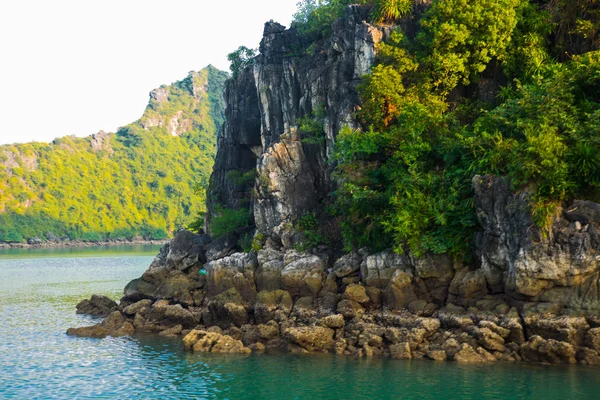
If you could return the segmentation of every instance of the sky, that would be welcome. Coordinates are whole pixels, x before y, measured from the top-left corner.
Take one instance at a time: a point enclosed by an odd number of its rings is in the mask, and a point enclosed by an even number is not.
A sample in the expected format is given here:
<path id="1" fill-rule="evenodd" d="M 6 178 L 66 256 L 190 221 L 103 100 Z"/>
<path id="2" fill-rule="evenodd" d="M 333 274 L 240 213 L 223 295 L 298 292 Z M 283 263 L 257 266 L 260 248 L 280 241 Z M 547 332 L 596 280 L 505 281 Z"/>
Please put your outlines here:
<path id="1" fill-rule="evenodd" d="M 148 102 L 148 93 L 154 88 L 185 78 L 189 71 L 201 69 L 209 64 L 228 71 L 227 54 L 244 45 L 251 48 L 258 48 L 265 22 L 272 19 L 288 27 L 299 0 L 111 0 L 15 0 L 0 2 L 0 144 L 34 141 L 49 141 L 65 135 L 87 136 L 100 130 L 112 131 L 139 118 Z"/>

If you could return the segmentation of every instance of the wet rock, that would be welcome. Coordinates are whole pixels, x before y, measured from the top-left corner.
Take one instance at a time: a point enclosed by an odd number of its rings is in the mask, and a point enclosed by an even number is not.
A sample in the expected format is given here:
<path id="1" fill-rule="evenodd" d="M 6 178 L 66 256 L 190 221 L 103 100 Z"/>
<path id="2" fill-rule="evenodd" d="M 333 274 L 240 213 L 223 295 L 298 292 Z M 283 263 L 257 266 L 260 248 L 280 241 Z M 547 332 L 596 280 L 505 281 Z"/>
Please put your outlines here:
<path id="1" fill-rule="evenodd" d="M 490 329 L 485 327 L 483 328 L 475 328 L 473 332 L 473 336 L 477 339 L 478 343 L 486 349 L 493 351 L 503 352 L 505 348 L 504 345 L 504 338 Z"/>
<path id="2" fill-rule="evenodd" d="M 532 336 L 529 340 L 521 345 L 521 352 L 523 359 L 527 361 L 542 362 L 557 364 L 563 363 L 566 364 L 571 364 L 576 362 L 575 356 L 576 354 L 574 347 L 570 344 L 552 339 L 547 340 L 539 336 Z"/>
<path id="3" fill-rule="evenodd" d="M 114 301 L 107 297 L 102 295 L 93 294 L 89 300 L 85 299 L 76 305 L 77 314 L 83 314 L 95 316 L 106 316 L 118 309 L 118 304 Z"/>
<path id="4" fill-rule="evenodd" d="M 152 300 L 148 299 L 144 299 L 130 305 L 124 308 L 123 311 L 126 315 L 133 315 L 147 311 L 152 304 Z"/>
<path id="5" fill-rule="evenodd" d="M 162 336 L 171 337 L 179 335 L 183 330 L 183 325 L 179 324 L 172 327 L 159 332 L 159 335 Z"/>
<path id="6" fill-rule="evenodd" d="M 390 356 L 395 359 L 410 359 L 412 358 L 410 346 L 408 342 L 401 342 L 403 343 L 399 343 L 390 345 L 389 350 L 390 352 Z"/>
<path id="7" fill-rule="evenodd" d="M 370 302 L 370 299 L 366 293 L 365 287 L 361 285 L 356 284 L 348 285 L 344 293 L 344 298 L 355 302 L 363 305 Z"/>
<path id="8" fill-rule="evenodd" d="M 458 349 L 454 355 L 453 359 L 457 362 L 462 363 L 483 363 L 489 361 L 488 359 L 473 349 L 469 344 L 463 343 L 458 348 Z"/>
<path id="9" fill-rule="evenodd" d="M 232 324 L 239 327 L 249 322 L 249 315 L 242 297 L 235 288 L 232 288 L 213 298 L 209 303 L 207 308 L 202 314 L 202 319 L 207 326 L 217 325 L 223 329 L 229 328 Z"/>
<path id="10" fill-rule="evenodd" d="M 135 329 L 134 328 L 133 324 L 118 311 L 115 311 L 110 314 L 100 323 L 92 326 L 77 328 L 70 328 L 66 331 L 68 335 L 93 338 L 102 338 L 108 336 L 112 336 L 116 337 L 133 335 Z"/>
<path id="11" fill-rule="evenodd" d="M 346 318 L 350 319 L 354 318 L 358 318 L 364 314 L 365 310 L 360 304 L 354 301 L 345 299 L 341 301 L 337 304 L 337 312 L 341 314 Z"/>
<path id="12" fill-rule="evenodd" d="M 431 350 L 427 352 L 426 356 L 430 359 L 436 361 L 445 361 L 447 358 L 446 352 L 443 350 L 437 349 L 439 350 Z"/>
<path id="13" fill-rule="evenodd" d="M 529 315 L 524 318 L 528 333 L 531 335 L 537 335 L 546 338 L 570 343 L 573 345 L 583 345 L 586 333 L 590 327 L 584 317 L 575 317 L 563 316 L 557 317 L 533 314 L 535 315 Z"/>
<path id="14" fill-rule="evenodd" d="M 291 343 L 295 344 L 308 351 L 315 351 L 328 352 L 333 346 L 333 342 L 334 330 L 325 327 L 317 326 L 307 326 L 303 327 L 287 328 L 284 333 L 284 337 Z"/>
<path id="15" fill-rule="evenodd" d="M 254 313 L 255 319 L 257 324 L 265 323 L 271 320 L 278 320 L 287 319 L 292 309 L 293 301 L 289 292 L 281 290 L 275 290 L 273 291 L 262 291 L 258 293 L 254 309 Z"/>
<path id="16" fill-rule="evenodd" d="M 321 324 L 329 328 L 336 329 L 342 328 L 345 326 L 345 322 L 344 317 L 342 314 L 332 314 L 334 315 L 329 315 L 324 317 L 320 319 Z"/>
<path id="17" fill-rule="evenodd" d="M 508 329 L 504 328 L 490 321 L 483 320 L 479 322 L 479 326 L 482 328 L 486 328 L 490 330 L 504 339 L 508 338 L 511 333 L 512 332 Z"/>
<path id="18" fill-rule="evenodd" d="M 275 321 L 270 321 L 266 324 L 257 325 L 257 333 L 260 340 L 267 342 L 278 337 L 279 335 L 279 327 Z"/>
<path id="19" fill-rule="evenodd" d="M 598 352 L 600 352 L 600 328 L 591 328 L 587 333 L 585 337 L 585 344 L 590 348 Z"/>
<path id="20" fill-rule="evenodd" d="M 580 348 L 576 355 L 576 358 L 579 363 L 589 365 L 600 365 L 600 356 L 598 352 L 592 349 L 585 347 Z"/>
<path id="21" fill-rule="evenodd" d="M 242 342 L 227 335 L 223 335 L 219 333 L 200 330 L 193 330 L 183 339 L 184 347 L 188 349 L 192 348 L 194 352 L 231 353 L 246 354 L 252 353 L 250 349 L 244 346 Z"/>

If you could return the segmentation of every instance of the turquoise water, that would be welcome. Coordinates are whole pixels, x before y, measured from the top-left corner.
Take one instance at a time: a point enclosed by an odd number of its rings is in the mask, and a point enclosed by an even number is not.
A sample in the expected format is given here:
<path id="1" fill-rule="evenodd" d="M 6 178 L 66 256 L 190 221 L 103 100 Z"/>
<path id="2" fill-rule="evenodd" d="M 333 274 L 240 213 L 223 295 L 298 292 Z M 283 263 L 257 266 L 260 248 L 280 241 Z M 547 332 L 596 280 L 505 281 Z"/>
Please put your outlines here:
<path id="1" fill-rule="evenodd" d="M 74 314 L 74 307 L 79 300 L 96 292 L 118 298 L 127 281 L 142 275 L 157 249 L 128 248 L 125 255 L 114 250 L 84 254 L 55 252 L 50 256 L 4 253 L 0 258 L 0 398 L 31 399 L 62 398 L 176 399 L 183 398 L 232 399 L 554 399 L 600 399 L 600 369 L 581 366 L 543 366 L 520 364 L 503 364 L 471 366 L 423 361 L 398 361 L 386 359 L 355 359 L 325 355 L 295 356 L 291 355 L 271 356 L 267 355 L 233 356 L 191 354 L 182 352 L 180 342 L 146 335 L 133 338 L 110 338 L 99 340 L 68 337 L 64 333 L 68 327 L 92 323 L 94 319 Z"/>

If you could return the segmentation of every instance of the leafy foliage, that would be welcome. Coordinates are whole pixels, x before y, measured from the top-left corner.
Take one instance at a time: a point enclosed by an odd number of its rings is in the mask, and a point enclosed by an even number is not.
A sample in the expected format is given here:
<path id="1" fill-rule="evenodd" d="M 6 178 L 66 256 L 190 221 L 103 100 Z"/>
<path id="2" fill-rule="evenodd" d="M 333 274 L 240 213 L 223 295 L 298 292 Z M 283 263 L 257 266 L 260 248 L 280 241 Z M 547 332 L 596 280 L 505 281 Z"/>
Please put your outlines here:
<path id="1" fill-rule="evenodd" d="M 252 65 L 254 57 L 256 56 L 256 52 L 254 49 L 250 49 L 244 46 L 240 46 L 237 50 L 229 54 L 228 54 L 227 58 L 230 63 L 230 70 L 234 79 L 236 77 L 240 74 L 239 73 L 249 66 Z"/>
<path id="2" fill-rule="evenodd" d="M 162 101 L 152 98 L 141 119 L 110 134 L 86 138 L 64 137 L 50 142 L 0 146 L 0 241 L 21 241 L 31 237 L 47 238 L 58 237 L 89 240 L 141 236 L 146 238 L 163 239 L 172 231 L 185 224 L 191 215 L 204 211 L 205 188 L 194 191 L 197 182 L 207 181 L 212 168 L 216 142 L 216 120 L 223 120 L 222 84 L 227 74 L 210 66 L 197 73 L 192 73 L 184 80 L 162 88 L 168 98 Z M 185 130 L 174 137 L 166 128 L 174 117 Z"/>
<path id="3" fill-rule="evenodd" d="M 564 46 L 561 24 L 566 20 L 595 20 L 590 2 L 549 1 L 542 5 L 524 0 L 435 0 L 423 16 L 415 39 L 410 39 L 399 29 L 380 45 L 376 64 L 360 88 L 363 104 L 358 116 L 364 128 L 356 131 L 346 128 L 338 134 L 335 157 L 338 185 L 332 210 L 340 219 L 346 249 L 368 246 L 374 249 L 392 247 L 398 252 L 409 250 L 417 255 L 427 252 L 452 254 L 457 257 L 469 256 L 476 222 L 471 181 L 475 174 L 492 174 L 508 176 L 516 190 L 529 190 L 532 194 L 533 215 L 539 226 L 547 226 L 561 202 L 575 196 L 594 199 L 598 197 L 600 166 L 598 130 L 600 111 L 600 51 L 589 51 L 561 62 L 552 56 Z M 479 96 L 481 78 L 508 83 L 493 100 Z"/>
<path id="4" fill-rule="evenodd" d="M 213 237 L 217 238 L 225 234 L 232 233 L 239 229 L 250 225 L 251 211 L 252 210 L 242 209 L 237 210 L 220 207 L 216 207 L 214 215 L 211 221 L 210 231 Z"/>

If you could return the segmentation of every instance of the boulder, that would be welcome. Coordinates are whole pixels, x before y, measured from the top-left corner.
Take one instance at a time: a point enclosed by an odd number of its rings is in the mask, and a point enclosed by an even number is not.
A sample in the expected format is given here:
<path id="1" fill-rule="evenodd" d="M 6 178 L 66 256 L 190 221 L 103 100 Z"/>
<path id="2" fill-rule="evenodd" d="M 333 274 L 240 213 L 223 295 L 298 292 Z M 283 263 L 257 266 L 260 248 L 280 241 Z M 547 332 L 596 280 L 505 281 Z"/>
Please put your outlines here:
<path id="1" fill-rule="evenodd" d="M 344 316 L 340 314 L 332 314 L 321 318 L 320 323 L 324 326 L 329 328 L 336 329 L 342 328 L 346 325 L 345 324 Z"/>
<path id="2" fill-rule="evenodd" d="M 573 345 L 580 346 L 584 344 L 586 333 L 590 327 L 587 321 L 584 317 L 557 316 L 553 316 L 534 314 L 524 316 L 527 332 L 532 336 L 540 336 L 546 339 L 553 339 L 562 342 L 567 342 Z"/>
<path id="3" fill-rule="evenodd" d="M 390 308 L 399 310 L 407 308 L 409 304 L 417 299 L 413 286 L 413 276 L 411 272 L 399 269 L 397 269 L 390 279 L 388 287 L 384 290 L 384 305 L 386 305 Z"/>
<path id="4" fill-rule="evenodd" d="M 258 293 L 254 308 L 254 315 L 257 324 L 266 323 L 271 320 L 278 320 L 287 319 L 293 307 L 293 301 L 289 292 L 281 290 L 276 290 L 272 291 L 262 291 Z"/>
<path id="5" fill-rule="evenodd" d="M 307 296 L 316 297 L 323 286 L 323 282 L 326 278 L 325 271 L 325 262 L 320 258 L 313 255 L 308 255 L 304 257 L 292 262 L 285 266 L 282 272 L 282 281 L 283 289 L 288 291 L 293 298 Z"/>
<path id="6" fill-rule="evenodd" d="M 466 268 L 460 269 L 462 270 L 457 271 L 449 287 L 449 293 L 455 296 L 452 298 L 463 304 L 468 304 L 469 299 L 479 299 L 487 295 L 487 285 L 485 275 L 482 269 L 472 270 Z"/>
<path id="7" fill-rule="evenodd" d="M 600 222 L 600 204 L 589 201 L 581 200 L 575 200 L 571 206 L 566 208 L 563 212 L 564 216 L 570 221 L 574 222 L 578 222 L 583 225 L 587 225 L 591 223 L 596 223 Z"/>
<path id="8" fill-rule="evenodd" d="M 229 328 L 232 324 L 239 327 L 249 322 L 249 317 L 246 304 L 239 293 L 234 287 L 210 300 L 207 309 L 202 314 L 202 318 L 205 325 L 209 326 L 216 325 L 224 329 Z"/>
<path id="9" fill-rule="evenodd" d="M 312 352 L 314 351 L 327 352 L 332 348 L 334 343 L 333 338 L 334 334 L 334 330 L 325 327 L 317 326 L 306 326 L 302 327 L 295 327 L 289 328 L 284 331 L 284 337 L 291 343 L 295 344 L 308 351 Z"/>
<path id="10" fill-rule="evenodd" d="M 128 306 L 123 309 L 123 313 L 127 315 L 133 315 L 147 311 L 152 304 L 152 300 L 148 299 L 144 299 L 132 304 Z"/>
<path id="11" fill-rule="evenodd" d="M 404 267 L 408 268 L 410 261 L 406 256 L 399 255 L 391 251 L 386 251 L 373 255 L 367 257 L 366 262 L 361 263 L 361 272 L 364 283 L 368 286 L 375 287 L 383 290 L 387 288 L 396 270 Z"/>
<path id="12" fill-rule="evenodd" d="M 85 299 L 76 305 L 76 314 L 83 314 L 95 316 L 106 316 L 118 309 L 118 304 L 114 301 L 107 297 L 103 295 L 99 295 L 93 294 L 89 300 Z"/>
<path id="13" fill-rule="evenodd" d="M 369 303 L 370 299 L 366 292 L 365 287 L 361 285 L 356 284 L 348 285 L 344 293 L 344 298 L 358 303 L 363 305 Z"/>
<path id="14" fill-rule="evenodd" d="M 585 342 L 586 346 L 598 352 L 600 352 L 600 328 L 591 328 L 587 333 L 585 337 Z"/>
<path id="15" fill-rule="evenodd" d="M 118 311 L 115 311 L 110 314 L 100 323 L 92 326 L 77 328 L 70 328 L 66 331 L 68 335 L 93 338 L 102 338 L 108 336 L 112 336 L 116 337 L 133 335 L 135 330 L 133 324 Z"/>
<path id="16" fill-rule="evenodd" d="M 258 267 L 256 271 L 256 286 L 258 291 L 268 290 L 266 291 L 279 290 L 282 288 L 281 275 L 284 268 L 284 263 L 283 261 L 284 253 L 268 248 L 259 250 L 257 257 L 258 263 Z"/>
<path id="17" fill-rule="evenodd" d="M 198 235 L 186 230 L 180 230 L 172 240 L 169 245 L 169 251 L 166 257 L 166 265 L 169 270 L 178 270 L 183 271 L 195 265 L 206 263 L 206 258 L 204 248 L 207 244 L 211 242 L 211 238 L 205 235 Z"/>
<path id="18" fill-rule="evenodd" d="M 544 362 L 555 364 L 571 364 L 576 362 L 576 353 L 574 348 L 570 343 L 558 341 L 553 339 L 545 339 L 537 335 L 529 338 L 529 340 L 521 345 L 521 355 L 525 361 Z"/>
<path id="19" fill-rule="evenodd" d="M 466 343 L 462 343 L 458 348 L 458 349 L 454 355 L 454 361 L 461 363 L 483 363 L 489 361 L 489 360 L 478 352 L 473 349 L 473 347 Z"/>
<path id="20" fill-rule="evenodd" d="M 503 352 L 505 348 L 504 343 L 504 338 L 490 329 L 485 327 L 483 328 L 474 328 L 472 335 L 478 342 L 481 346 L 488 350 L 494 351 Z"/>
<path id="21" fill-rule="evenodd" d="M 362 261 L 362 257 L 357 252 L 353 252 L 343 256 L 334 262 L 333 271 L 336 277 L 341 278 L 354 274 L 360 270 L 360 266 Z"/>
<path id="22" fill-rule="evenodd" d="M 206 291 L 208 295 L 212 297 L 220 294 L 232 288 L 236 289 L 245 301 L 254 302 L 257 293 L 255 285 L 255 271 L 257 267 L 257 262 L 256 258 L 253 254 L 245 253 L 234 253 L 232 255 L 214 260 L 205 265 L 205 269 L 207 273 Z"/>
<path id="23" fill-rule="evenodd" d="M 337 312 L 341 314 L 348 319 L 358 318 L 364 314 L 365 310 L 360 304 L 354 301 L 350 300 L 344 299 L 337 304 Z"/>
<path id="24" fill-rule="evenodd" d="M 232 233 L 221 236 L 204 247 L 206 254 L 206 260 L 210 261 L 217 260 L 221 258 L 226 257 L 236 252 L 238 248 L 238 236 Z"/>
<path id="25" fill-rule="evenodd" d="M 251 353 L 250 349 L 244 346 L 242 342 L 233 338 L 230 336 L 214 332 L 210 332 L 202 330 L 193 330 L 184 337 L 183 341 L 185 349 L 193 349 L 194 352 L 230 353 L 247 354 Z"/>
<path id="26" fill-rule="evenodd" d="M 410 359 L 412 358 L 410 346 L 408 342 L 403 342 L 399 343 L 390 345 L 389 349 L 390 351 L 390 356 L 395 359 Z"/>

